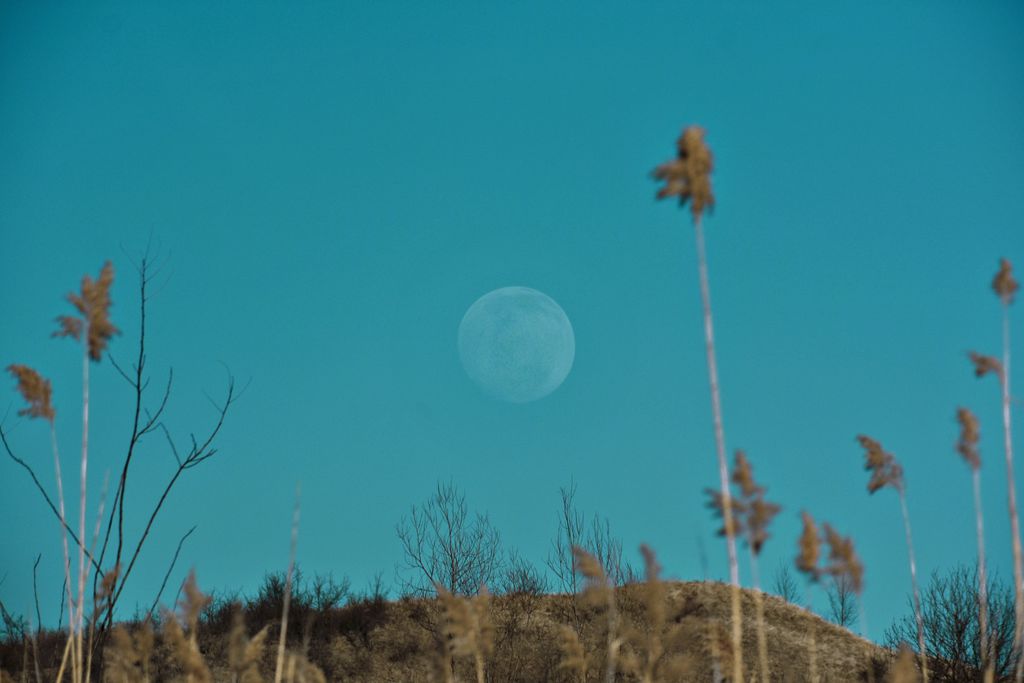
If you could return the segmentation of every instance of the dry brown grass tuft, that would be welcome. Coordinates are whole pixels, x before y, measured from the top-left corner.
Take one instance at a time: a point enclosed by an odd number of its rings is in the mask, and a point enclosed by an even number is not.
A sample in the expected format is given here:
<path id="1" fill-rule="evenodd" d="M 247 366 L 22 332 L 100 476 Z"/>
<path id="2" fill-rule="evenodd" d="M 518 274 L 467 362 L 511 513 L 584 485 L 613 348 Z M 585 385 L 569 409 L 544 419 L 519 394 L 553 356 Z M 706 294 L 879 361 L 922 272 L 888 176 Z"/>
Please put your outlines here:
<path id="1" fill-rule="evenodd" d="M 873 493 L 887 486 L 899 489 L 903 486 L 903 470 L 892 454 L 885 451 L 879 442 L 866 435 L 858 435 L 857 439 L 865 451 L 865 469 L 873 472 L 868 484 L 868 492 Z"/>
<path id="2" fill-rule="evenodd" d="M 710 180 L 710 174 L 713 169 L 713 156 L 704 141 L 705 130 L 698 126 L 685 127 L 677 142 L 677 155 L 675 159 L 660 165 L 651 174 L 658 180 L 664 181 L 665 185 L 658 192 L 656 196 L 658 200 L 673 196 L 679 197 L 680 205 L 685 205 L 688 200 L 695 221 L 705 210 L 713 207 L 715 202 Z"/>
<path id="3" fill-rule="evenodd" d="M 968 409 L 962 407 L 957 409 L 957 419 L 961 427 L 960 436 L 956 448 L 957 452 L 963 457 L 972 470 L 977 470 L 981 465 L 980 455 L 977 448 L 980 437 L 979 422 L 972 412 Z"/>
<path id="4" fill-rule="evenodd" d="M 1005 305 L 1012 303 L 1014 294 L 1019 290 L 1019 283 L 1014 279 L 1012 272 L 1012 265 L 1007 259 L 1003 258 L 1000 262 L 999 270 L 993 280 L 992 285 L 993 289 Z"/>
<path id="5" fill-rule="evenodd" d="M 491 621 L 489 608 L 490 596 L 485 586 L 472 598 L 455 595 L 437 583 L 437 594 L 443 610 L 443 619 L 442 632 L 444 640 L 444 658 L 446 675 L 451 673 L 453 660 L 460 657 L 472 658 L 478 683 L 484 683 L 486 672 L 486 660 L 494 651 L 494 629 Z"/>
<path id="6" fill-rule="evenodd" d="M 132 633 L 124 625 L 118 625 L 110 633 L 110 643 L 105 654 L 105 680 L 110 682 L 143 683 L 151 680 L 152 670 L 152 660 L 155 647 L 155 635 L 151 624 L 148 620 Z"/>
<path id="7" fill-rule="evenodd" d="M 109 321 L 109 311 L 111 304 L 109 290 L 113 282 L 114 273 L 112 265 L 108 260 L 101 269 L 99 277 L 94 281 L 89 275 L 83 276 L 80 294 L 70 292 L 66 298 L 78 311 L 81 317 L 65 316 L 58 316 L 59 329 L 51 336 L 58 337 L 71 337 L 80 342 L 84 326 L 89 357 L 94 361 L 100 360 L 110 338 L 120 331 Z"/>
<path id="8" fill-rule="evenodd" d="M 12 364 L 7 367 L 8 372 L 18 380 L 17 388 L 29 406 L 18 411 L 18 416 L 26 416 L 30 418 L 44 418 L 52 423 L 55 417 L 55 411 L 51 403 L 52 390 L 50 382 L 29 366 Z"/>
<path id="9" fill-rule="evenodd" d="M 604 611 L 606 627 L 605 658 L 605 682 L 611 683 L 615 680 L 620 650 L 624 641 L 619 632 L 620 625 L 619 613 L 614 590 L 598 558 L 578 546 L 573 546 L 573 554 L 576 571 L 584 577 L 585 583 L 583 594 L 583 603 L 592 608 Z"/>
<path id="10" fill-rule="evenodd" d="M 260 672 L 260 667 L 269 630 L 269 625 L 265 626 L 251 638 L 247 637 L 244 619 L 240 612 L 235 613 L 231 630 L 228 636 L 228 665 L 238 683 L 263 683 L 263 678 Z"/>
<path id="11" fill-rule="evenodd" d="M 587 660 L 583 645 L 575 629 L 567 625 L 561 625 L 558 630 L 558 643 L 561 654 L 561 659 L 558 665 L 558 669 L 567 671 L 573 678 L 581 683 L 586 682 L 587 668 Z"/>
<path id="12" fill-rule="evenodd" d="M 1001 381 L 1004 375 L 1003 368 L 1003 364 L 997 359 L 991 356 L 983 355 L 973 351 L 968 352 L 969 359 L 974 366 L 975 376 L 982 377 L 990 373 L 996 375 Z"/>
<path id="13" fill-rule="evenodd" d="M 180 603 L 182 619 L 186 626 L 187 632 L 183 630 L 176 616 L 172 613 L 166 613 L 163 631 L 163 636 L 166 643 L 170 648 L 185 674 L 185 680 L 189 683 L 212 683 L 213 677 L 199 648 L 197 633 L 200 613 L 210 604 L 210 598 L 202 593 L 197 586 L 194 571 L 190 573 L 185 585 L 185 599 Z"/>
<path id="14" fill-rule="evenodd" d="M 915 657 L 913 651 L 904 645 L 900 650 L 887 677 L 888 683 L 917 683 L 920 679 L 919 673 L 915 663 Z"/>
<path id="15" fill-rule="evenodd" d="M 820 574 L 818 566 L 820 555 L 820 544 L 817 526 L 812 516 L 804 510 L 801 514 L 803 526 L 801 535 L 798 540 L 799 551 L 795 563 L 798 570 L 806 575 L 811 582 L 817 581 Z"/>

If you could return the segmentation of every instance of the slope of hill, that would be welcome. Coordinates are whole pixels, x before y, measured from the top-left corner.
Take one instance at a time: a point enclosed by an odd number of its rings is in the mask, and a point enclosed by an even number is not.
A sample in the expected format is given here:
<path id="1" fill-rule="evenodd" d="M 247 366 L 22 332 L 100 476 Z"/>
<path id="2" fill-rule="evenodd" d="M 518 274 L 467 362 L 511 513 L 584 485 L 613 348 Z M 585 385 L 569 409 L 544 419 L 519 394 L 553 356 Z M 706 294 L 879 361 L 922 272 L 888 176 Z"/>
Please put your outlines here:
<path id="1" fill-rule="evenodd" d="M 323 680 L 374 683 L 444 681 L 448 666 L 459 681 L 477 680 L 474 662 L 464 639 L 449 648 L 454 664 L 446 664 L 444 643 L 459 637 L 458 628 L 444 628 L 453 616 L 437 599 L 409 598 L 389 602 L 380 597 L 355 599 L 343 607 L 320 610 L 298 603 L 292 611 L 288 630 L 292 680 Z M 650 594 L 646 584 L 635 584 L 617 589 L 613 617 L 619 681 L 642 680 L 645 668 L 652 672 L 652 681 L 711 681 L 732 671 L 729 642 L 730 586 L 716 582 L 667 582 L 658 584 L 659 595 Z M 493 643 L 484 656 L 487 681 L 517 683 L 606 680 L 609 609 L 580 596 L 515 594 L 462 603 L 468 610 L 460 618 L 473 619 L 482 639 Z M 890 652 L 775 596 L 763 594 L 769 667 L 771 681 L 811 681 L 812 661 L 821 682 L 881 680 L 891 658 Z M 231 632 L 238 610 L 225 602 L 205 609 L 197 627 L 197 646 L 214 680 L 273 680 L 278 630 L 273 604 L 250 603 L 242 612 L 247 628 Z M 131 640 L 112 638 L 108 649 L 103 680 L 143 680 L 144 655 Z M 186 675 L 182 663 L 186 658 L 164 628 L 156 640 L 149 667 L 150 680 L 172 680 Z M 760 681 L 755 593 L 742 591 L 744 666 L 747 679 Z M 43 680 L 53 680 L 60 657 L 62 636 L 53 634 L 40 645 Z M 32 657 L 19 643 L 7 644 L 0 662 L 17 676 Z M 572 665 L 572 634 L 578 634 L 584 655 Z M 266 626 L 262 648 L 255 641 L 245 655 L 248 637 Z M 659 597 L 663 613 L 655 606 Z M 137 624 L 129 631 L 143 631 Z"/>

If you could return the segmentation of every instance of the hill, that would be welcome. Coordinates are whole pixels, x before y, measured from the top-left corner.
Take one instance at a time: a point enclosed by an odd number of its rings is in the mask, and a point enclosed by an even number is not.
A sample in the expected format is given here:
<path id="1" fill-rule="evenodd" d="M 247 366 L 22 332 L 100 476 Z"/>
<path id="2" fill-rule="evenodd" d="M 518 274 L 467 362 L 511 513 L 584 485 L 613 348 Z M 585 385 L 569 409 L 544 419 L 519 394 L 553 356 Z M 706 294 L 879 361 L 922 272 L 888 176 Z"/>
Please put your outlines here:
<path id="1" fill-rule="evenodd" d="M 587 595 L 541 595 L 523 593 L 475 599 L 404 598 L 391 602 L 379 595 L 354 598 L 343 606 L 318 609 L 300 599 L 293 604 L 288 621 L 288 663 L 285 680 L 372 683 L 444 681 L 447 668 L 459 682 L 476 680 L 474 650 L 480 651 L 487 681 L 517 683 L 604 680 L 608 648 L 608 603 Z M 146 628 L 135 622 L 108 640 L 103 680 L 147 680 L 142 669 L 149 670 L 148 680 L 207 679 L 204 667 L 216 681 L 273 680 L 280 615 L 275 595 L 267 593 L 241 607 L 223 600 L 208 602 L 199 594 L 184 608 L 186 633 L 165 624 L 147 653 Z M 731 671 L 729 644 L 730 586 L 716 582 L 663 582 L 652 592 L 646 583 L 616 588 L 614 613 L 617 681 L 641 681 L 646 669 L 655 681 L 711 681 Z M 812 644 L 820 682 L 882 680 L 892 653 L 777 597 L 763 593 L 768 659 L 771 681 L 810 681 Z M 759 681 L 755 592 L 742 590 L 744 663 L 747 678 Z M 54 680 L 63 644 L 62 633 L 43 637 L 39 650 L 43 680 Z M 30 645 L 7 642 L 0 657 L 3 667 L 19 676 L 31 662 Z M 195 646 L 202 660 L 191 657 L 189 613 L 195 615 Z M 574 657 L 574 641 L 582 645 L 582 656 Z"/>

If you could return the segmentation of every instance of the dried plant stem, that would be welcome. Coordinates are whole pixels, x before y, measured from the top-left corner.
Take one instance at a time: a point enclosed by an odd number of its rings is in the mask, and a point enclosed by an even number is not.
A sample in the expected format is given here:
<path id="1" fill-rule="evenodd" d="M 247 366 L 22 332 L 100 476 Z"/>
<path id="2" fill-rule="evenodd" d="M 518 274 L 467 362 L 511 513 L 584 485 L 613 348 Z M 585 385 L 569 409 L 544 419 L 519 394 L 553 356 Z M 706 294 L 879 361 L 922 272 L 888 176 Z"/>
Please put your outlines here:
<path id="1" fill-rule="evenodd" d="M 88 335 L 83 335 L 83 352 L 82 421 L 82 448 L 80 478 L 79 525 L 79 537 L 82 541 L 79 548 L 79 564 L 78 589 L 75 632 L 77 638 L 74 668 L 76 683 L 82 680 L 83 654 L 84 606 L 85 583 L 88 571 L 85 564 L 85 526 L 87 503 L 88 437 L 89 417 L 89 352 Z"/>
<path id="2" fill-rule="evenodd" d="M 1019 683 L 1024 679 L 1024 664 L 1021 660 L 1022 644 L 1022 634 L 1024 630 L 1024 557 L 1022 551 L 1019 518 L 1017 506 L 1013 462 L 1011 422 L 1010 373 L 1010 347 L 1009 300 L 1003 300 L 1003 342 L 1002 369 L 999 374 L 1002 393 L 1002 412 L 1008 491 L 1008 504 L 1011 524 L 1015 587 L 1015 627 L 1014 648 L 1017 658 L 1015 680 Z"/>
<path id="3" fill-rule="evenodd" d="M 974 467 L 972 471 L 972 478 L 978 551 L 979 611 L 979 626 L 980 644 L 985 670 L 985 682 L 990 682 L 994 676 L 994 664 L 989 647 L 988 630 L 988 612 L 987 577 L 982 504 L 980 477 L 980 468 Z"/>
<path id="4" fill-rule="evenodd" d="M 63 490 L 62 477 L 55 426 L 52 421 L 50 425 L 51 447 L 54 458 L 58 495 L 59 508 L 61 521 L 65 584 L 69 614 L 69 638 L 73 637 L 73 621 L 74 609 L 71 586 L 71 570 L 65 506 L 65 499 Z"/>
<path id="5" fill-rule="evenodd" d="M 69 658 L 74 659 L 72 652 L 75 640 L 72 632 L 69 636 L 66 642 L 60 666 L 56 678 L 56 683 L 61 683 Z"/>
<path id="6" fill-rule="evenodd" d="M 616 603 L 615 586 L 609 579 L 605 579 L 609 584 L 607 589 L 608 599 L 607 626 L 608 630 L 606 642 L 607 652 L 607 664 L 605 678 L 605 683 L 614 683 L 616 676 L 618 653 L 622 641 L 616 635 L 619 623 L 619 617 Z M 483 683 L 482 678 L 478 683 Z"/>
<path id="7" fill-rule="evenodd" d="M 85 683 L 90 683 L 91 678 L 92 662 L 94 647 L 93 648 L 97 615 L 96 612 L 97 605 L 95 591 L 94 594 L 94 605 L 89 624 L 89 635 L 85 667 Z M 92 543 L 90 549 L 91 554 L 95 553 L 95 547 L 96 547 L 101 529 L 106 497 L 109 481 L 109 471 L 104 480 L 96 521 Z"/>
<path id="8" fill-rule="evenodd" d="M 760 676 L 762 683 L 769 683 L 770 679 L 766 631 L 764 601 L 760 585 L 757 555 L 751 546 L 750 555 L 751 572 L 754 586 L 754 594 L 757 616 L 758 651 L 760 670 Z"/>
<path id="9" fill-rule="evenodd" d="M 922 678 L 924 683 L 928 683 L 929 678 L 927 662 L 927 654 L 925 646 L 924 627 L 920 594 L 917 577 L 916 564 L 913 546 L 911 529 L 904 486 L 900 485 L 898 491 L 904 525 L 912 587 L 917 634 L 922 671 Z"/>
<path id="10" fill-rule="evenodd" d="M 720 482 L 732 591 L 732 614 L 731 627 L 733 654 L 733 681 L 742 681 L 742 628 L 740 602 L 739 573 L 727 461 L 714 340 L 712 311 L 706 254 L 701 218 L 698 214 L 694 221 L 702 302 L 706 351 Z"/>
<path id="11" fill-rule="evenodd" d="M 296 491 L 296 499 L 292 524 L 289 568 L 286 577 L 281 626 L 275 674 L 275 683 L 281 683 L 285 658 L 285 650 L 288 616 L 290 605 L 292 583 L 296 558 L 298 530 L 300 517 L 300 488 L 297 484 Z"/>
<path id="12" fill-rule="evenodd" d="M 808 648 L 809 654 L 809 679 L 810 683 L 819 683 L 817 664 L 816 630 L 813 618 L 812 597 L 813 583 L 809 583 L 807 587 L 805 598 L 808 612 L 812 617 L 808 622 L 809 640 Z"/>

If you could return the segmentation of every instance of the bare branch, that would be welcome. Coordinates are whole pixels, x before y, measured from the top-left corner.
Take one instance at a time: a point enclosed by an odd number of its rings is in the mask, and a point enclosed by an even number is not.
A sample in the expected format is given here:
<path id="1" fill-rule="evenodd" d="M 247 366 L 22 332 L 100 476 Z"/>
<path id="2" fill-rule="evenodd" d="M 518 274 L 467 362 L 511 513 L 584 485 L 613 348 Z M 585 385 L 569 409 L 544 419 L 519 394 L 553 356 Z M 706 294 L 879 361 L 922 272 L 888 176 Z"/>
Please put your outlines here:
<path id="1" fill-rule="evenodd" d="M 176 550 L 162 582 L 161 586 L 148 613 L 148 617 L 152 618 L 154 612 L 157 606 L 178 558 L 183 544 L 188 537 L 196 530 L 197 526 L 193 526 L 190 530 L 183 535 L 179 541 Z"/>
<path id="2" fill-rule="evenodd" d="M 6 437 L 6 432 L 0 424 L 0 442 L 2 442 L 9 457 L 27 471 L 47 504 L 57 519 L 64 527 L 78 547 L 84 549 L 86 556 L 92 564 L 96 571 L 99 571 L 100 567 L 99 563 L 94 559 L 92 553 L 85 547 L 65 520 L 62 520 L 59 512 L 48 494 L 39 481 L 32 467 L 23 460 L 15 455 Z"/>

